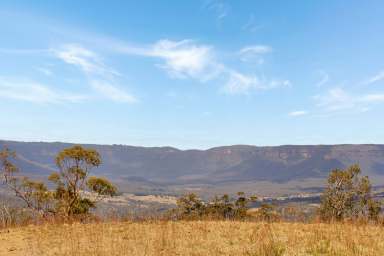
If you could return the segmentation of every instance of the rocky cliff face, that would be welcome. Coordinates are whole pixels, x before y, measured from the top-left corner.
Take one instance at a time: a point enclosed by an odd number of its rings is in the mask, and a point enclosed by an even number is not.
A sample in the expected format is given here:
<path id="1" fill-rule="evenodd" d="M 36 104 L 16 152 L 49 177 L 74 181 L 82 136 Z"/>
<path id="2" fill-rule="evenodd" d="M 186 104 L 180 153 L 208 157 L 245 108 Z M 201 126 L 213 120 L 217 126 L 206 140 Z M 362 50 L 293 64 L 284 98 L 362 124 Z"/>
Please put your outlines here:
<path id="1" fill-rule="evenodd" d="M 219 147 L 206 150 L 180 150 L 169 147 L 158 147 L 152 148 L 115 145 L 84 145 L 96 149 L 102 154 L 103 164 L 95 173 L 109 177 L 115 180 L 122 179 L 133 179 L 174 184 L 193 183 L 217 183 L 241 181 L 267 181 L 282 182 L 310 178 L 325 178 L 332 168 L 341 168 L 357 162 L 362 166 L 364 173 L 373 177 L 384 177 L 384 145 L 337 145 L 295 146 L 259 147 L 242 145 Z M 51 170 L 55 169 L 54 162 L 54 156 L 62 149 L 72 145 L 64 143 L 50 143 L 36 142 L 32 143 L 5 141 L 0 141 L 0 147 L 6 145 L 19 154 L 18 165 L 27 173 L 39 176 L 48 174 Z"/>

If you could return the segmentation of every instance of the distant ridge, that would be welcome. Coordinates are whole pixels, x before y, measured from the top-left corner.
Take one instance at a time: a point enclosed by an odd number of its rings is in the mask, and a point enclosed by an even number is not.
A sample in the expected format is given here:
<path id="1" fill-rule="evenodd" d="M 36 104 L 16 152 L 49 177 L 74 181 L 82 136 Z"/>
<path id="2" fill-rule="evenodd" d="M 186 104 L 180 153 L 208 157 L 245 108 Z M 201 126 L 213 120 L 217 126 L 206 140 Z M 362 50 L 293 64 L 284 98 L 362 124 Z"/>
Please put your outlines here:
<path id="1" fill-rule="evenodd" d="M 119 145 L 107 145 L 85 144 L 85 146 L 94 148 L 101 153 L 103 160 L 102 166 L 97 169 L 97 173 L 111 178 L 115 180 L 127 180 L 131 177 L 136 181 L 145 181 L 166 184 L 192 184 L 196 183 L 217 184 L 232 182 L 264 181 L 275 182 L 284 182 L 314 178 L 324 178 L 331 169 L 344 167 L 354 163 L 359 163 L 363 169 L 364 173 L 380 183 L 384 176 L 384 145 L 367 144 L 355 145 L 351 144 L 335 145 L 299 145 L 265 146 L 238 145 L 217 147 L 206 150 L 181 150 L 171 147 L 143 147 Z M 55 169 L 54 157 L 60 150 L 74 144 L 58 142 L 21 142 L 0 140 L 0 147 L 6 145 L 19 155 L 18 164 L 26 173 L 37 175 L 45 175 Z"/>

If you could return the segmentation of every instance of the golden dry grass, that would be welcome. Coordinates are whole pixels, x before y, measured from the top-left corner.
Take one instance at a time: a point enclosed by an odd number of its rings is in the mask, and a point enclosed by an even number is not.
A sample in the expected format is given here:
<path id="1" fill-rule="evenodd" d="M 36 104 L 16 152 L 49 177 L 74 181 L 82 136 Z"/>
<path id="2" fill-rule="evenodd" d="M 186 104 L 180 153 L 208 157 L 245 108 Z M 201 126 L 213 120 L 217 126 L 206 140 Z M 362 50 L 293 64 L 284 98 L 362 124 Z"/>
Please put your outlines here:
<path id="1" fill-rule="evenodd" d="M 258 223 L 248 222 L 213 221 L 168 222 L 149 222 L 106 223 L 96 224 L 70 224 L 35 226 L 8 229 L 0 231 L 0 255 L 101 255 L 207 255 L 290 255 L 357 255 L 361 256 L 368 255 L 376 256 L 384 254 L 384 228 L 380 226 L 341 224 Z"/>

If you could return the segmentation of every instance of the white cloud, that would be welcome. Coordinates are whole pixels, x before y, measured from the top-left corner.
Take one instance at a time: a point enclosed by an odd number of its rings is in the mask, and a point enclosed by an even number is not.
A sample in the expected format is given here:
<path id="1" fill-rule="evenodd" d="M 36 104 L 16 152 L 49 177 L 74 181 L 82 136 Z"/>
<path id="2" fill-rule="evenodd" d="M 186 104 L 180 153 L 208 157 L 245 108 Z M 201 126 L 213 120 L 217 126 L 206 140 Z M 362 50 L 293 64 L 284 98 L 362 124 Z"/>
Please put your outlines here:
<path id="1" fill-rule="evenodd" d="M 37 82 L 25 80 L 25 81 L 13 79 L 0 78 L 0 98 L 17 100 L 29 102 L 34 103 L 52 103 L 75 102 L 79 102 L 87 99 L 89 97 L 82 95 L 77 95 L 59 91 L 52 89 L 48 86 L 41 84 Z"/>
<path id="2" fill-rule="evenodd" d="M 118 51 L 128 54 L 150 57 L 162 59 L 164 63 L 157 65 L 166 71 L 171 77 L 179 79 L 190 78 L 196 79 L 201 81 L 205 81 L 215 78 L 222 70 L 222 65 L 215 60 L 212 47 L 205 45 L 198 44 L 191 40 L 174 41 L 167 39 L 162 39 L 151 45 L 146 47 L 136 47 L 126 46 L 118 47 Z"/>
<path id="3" fill-rule="evenodd" d="M 263 59 L 262 55 L 272 52 L 272 48 L 270 46 L 264 45 L 251 45 L 253 46 L 248 46 L 243 48 L 239 51 L 240 59 L 245 62 L 256 62 L 260 64 L 263 64 L 264 62 L 264 57 Z"/>
<path id="4" fill-rule="evenodd" d="M 290 116 L 294 117 L 306 115 L 308 114 L 308 112 L 304 110 L 301 110 L 297 111 L 293 111 L 287 114 Z"/>
<path id="5" fill-rule="evenodd" d="M 55 56 L 67 63 L 78 67 L 86 74 L 91 86 L 98 94 L 103 96 L 106 98 L 116 102 L 130 103 L 134 103 L 138 101 L 135 97 L 114 84 L 116 79 L 120 74 L 112 68 L 107 67 L 96 53 L 79 45 L 69 44 L 61 47 L 60 49 L 52 50 L 55 54 Z"/>
<path id="6" fill-rule="evenodd" d="M 374 76 L 368 79 L 369 80 L 365 83 L 370 84 L 371 84 L 376 82 L 384 80 L 384 71 L 382 71 L 380 72 Z"/>
<path id="7" fill-rule="evenodd" d="M 248 94 L 252 90 L 267 90 L 282 87 L 290 87 L 291 85 L 290 81 L 286 80 L 273 80 L 261 79 L 257 76 L 251 75 L 247 75 L 240 73 L 236 71 L 231 71 L 229 75 L 229 79 L 223 89 L 225 93 L 230 94 Z"/>
<path id="8" fill-rule="evenodd" d="M 251 45 L 253 46 L 248 46 L 241 49 L 240 52 L 241 53 L 247 53 L 260 54 L 264 54 L 272 52 L 272 48 L 270 46 L 264 45 Z"/>
<path id="9" fill-rule="evenodd" d="M 85 73 L 90 74 L 96 74 L 105 76 L 109 75 L 115 76 L 120 74 L 112 69 L 108 67 L 104 64 L 99 56 L 94 52 L 79 45 L 73 44 L 68 44 L 64 45 L 58 49 L 53 49 L 51 50 L 54 54 L 58 58 L 67 63 L 78 67 L 82 69 Z"/>
<path id="10" fill-rule="evenodd" d="M 173 78 L 179 79 L 192 78 L 203 82 L 224 77 L 227 81 L 222 89 L 225 93 L 232 94 L 246 94 L 251 90 L 266 90 L 281 87 L 287 87 L 291 85 L 290 81 L 286 80 L 260 78 L 258 75 L 246 75 L 236 70 L 230 68 L 217 60 L 212 47 L 210 46 L 199 44 L 191 40 L 174 41 L 167 39 L 162 39 L 151 45 L 144 47 L 125 45 L 118 45 L 115 50 L 125 54 L 143 56 L 162 59 L 164 63 L 158 65 L 168 73 Z M 271 46 L 261 45 L 252 45 L 242 49 L 236 54 L 242 54 L 244 58 L 248 55 L 248 58 L 262 55 L 272 51 Z"/>
<path id="11" fill-rule="evenodd" d="M 327 111 L 336 112 L 334 111 L 351 110 L 356 110 L 362 112 L 368 110 L 371 105 L 377 103 L 384 103 L 384 94 L 379 93 L 371 94 L 361 94 L 357 95 L 351 94 L 341 88 L 333 88 L 329 90 L 324 94 L 315 96 L 315 100 L 318 102 L 317 105 L 318 106 L 325 109 Z"/>
<path id="12" fill-rule="evenodd" d="M 219 71 L 219 65 L 216 64 L 211 50 L 211 47 L 203 45 L 198 45 L 189 40 L 176 41 L 166 40 L 161 40 L 156 43 L 153 46 L 147 53 L 148 55 L 164 59 L 165 63 L 161 67 L 165 69 L 172 77 L 181 78 L 189 77 L 205 81 L 210 79 L 217 75 Z"/>
<path id="13" fill-rule="evenodd" d="M 99 81 L 95 80 L 91 82 L 92 89 L 93 88 L 94 89 L 100 94 L 107 98 L 112 100 L 116 102 L 129 103 L 135 103 L 138 101 L 134 96 L 115 86 L 104 81 Z"/>
<path id="14" fill-rule="evenodd" d="M 318 102 L 317 105 L 326 109 L 326 110 L 333 111 L 348 109 L 354 108 L 356 105 L 356 100 L 344 90 L 341 88 L 333 88 L 329 90 L 323 95 L 319 95 L 315 96 L 315 100 Z"/>
<path id="15" fill-rule="evenodd" d="M 229 94 L 243 94 L 248 92 L 251 87 L 258 83 L 258 79 L 255 77 L 250 77 L 237 72 L 232 72 L 228 81 L 224 88 L 224 91 Z"/>

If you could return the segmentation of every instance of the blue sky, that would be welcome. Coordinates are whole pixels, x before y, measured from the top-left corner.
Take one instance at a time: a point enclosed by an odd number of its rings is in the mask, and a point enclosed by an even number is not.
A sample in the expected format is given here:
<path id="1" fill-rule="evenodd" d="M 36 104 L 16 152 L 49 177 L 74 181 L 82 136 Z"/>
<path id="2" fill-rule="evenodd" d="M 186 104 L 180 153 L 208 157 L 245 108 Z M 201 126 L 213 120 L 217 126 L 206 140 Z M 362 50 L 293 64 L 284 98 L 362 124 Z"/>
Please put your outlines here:
<path id="1" fill-rule="evenodd" d="M 384 143 L 384 28 L 384 1 L 331 0 L 319 1 L 298 0 L 290 1 L 221 1 L 215 0 L 163 1 L 34 1 L 3 0 L 0 4 L 0 106 L 2 113 L 0 124 L 1 139 L 32 141 L 64 141 L 80 143 L 124 144 L 150 146 L 173 146 L 181 148 L 206 148 L 223 145 L 238 144 L 270 145 L 301 144 Z"/>

